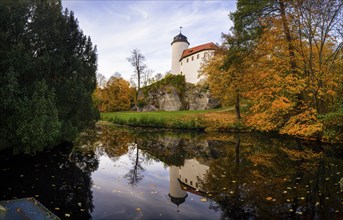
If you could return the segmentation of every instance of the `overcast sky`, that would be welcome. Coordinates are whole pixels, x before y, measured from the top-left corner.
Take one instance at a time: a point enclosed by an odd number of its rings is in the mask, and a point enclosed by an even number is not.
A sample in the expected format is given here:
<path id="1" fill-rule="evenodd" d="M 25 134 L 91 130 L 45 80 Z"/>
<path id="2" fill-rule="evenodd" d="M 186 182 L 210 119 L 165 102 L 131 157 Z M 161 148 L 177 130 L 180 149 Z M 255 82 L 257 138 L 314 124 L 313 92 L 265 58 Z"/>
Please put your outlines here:
<path id="1" fill-rule="evenodd" d="M 119 72 L 128 81 L 133 73 L 133 68 L 128 62 L 126 58 L 130 56 L 132 50 L 137 47 L 146 58 L 146 65 L 155 72 L 163 74 L 171 69 L 171 44 L 173 37 L 179 34 L 179 27 L 182 26 L 182 33 L 187 37 L 191 47 L 210 42 L 221 43 L 221 33 L 228 33 L 232 24 L 228 16 L 229 13 L 234 11 L 236 7 L 236 2 L 226 0 L 218 1 L 214 0 L 202 1 L 192 1 L 178 0 L 170 1 L 166 0 L 134 1 L 123 1 L 113 0 L 109 1 L 89 0 L 62 0 L 63 6 L 74 12 L 75 16 L 79 20 L 79 24 L 85 35 L 91 36 L 92 42 L 97 45 L 98 53 L 98 72 L 104 75 L 108 78 L 116 72 Z"/>

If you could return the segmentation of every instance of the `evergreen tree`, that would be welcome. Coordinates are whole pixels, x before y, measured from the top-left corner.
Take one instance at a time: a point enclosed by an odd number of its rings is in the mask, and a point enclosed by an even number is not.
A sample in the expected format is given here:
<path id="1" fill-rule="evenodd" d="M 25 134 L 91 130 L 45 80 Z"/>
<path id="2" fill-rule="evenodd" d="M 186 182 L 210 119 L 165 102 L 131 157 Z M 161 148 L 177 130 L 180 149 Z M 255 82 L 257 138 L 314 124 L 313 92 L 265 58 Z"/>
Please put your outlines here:
<path id="1" fill-rule="evenodd" d="M 96 78 L 97 60 L 96 47 L 92 45 L 91 39 L 83 34 L 73 13 L 66 9 L 63 14 L 61 0 L 42 1 L 38 0 L 5 0 L 0 2 L 0 98 L 1 102 L 0 109 L 0 147 L 6 146 L 20 146 L 22 151 L 34 151 L 49 145 L 53 145 L 62 141 L 72 141 L 78 133 L 88 126 L 92 125 L 98 118 L 99 114 L 92 102 L 92 93 L 96 86 Z"/>

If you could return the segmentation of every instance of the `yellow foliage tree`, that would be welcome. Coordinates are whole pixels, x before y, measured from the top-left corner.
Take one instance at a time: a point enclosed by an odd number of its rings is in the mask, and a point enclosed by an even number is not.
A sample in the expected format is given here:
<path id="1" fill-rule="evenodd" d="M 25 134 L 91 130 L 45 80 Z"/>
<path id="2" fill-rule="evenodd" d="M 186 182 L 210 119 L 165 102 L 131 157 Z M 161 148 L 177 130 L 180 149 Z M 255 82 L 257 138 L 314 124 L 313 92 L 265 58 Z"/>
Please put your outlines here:
<path id="1" fill-rule="evenodd" d="M 130 83 L 124 79 L 120 77 L 111 77 L 103 88 L 98 87 L 94 93 L 93 97 L 98 107 L 99 111 L 104 112 L 125 111 L 130 109 L 132 100 L 134 95 L 134 90 L 130 87 Z"/>

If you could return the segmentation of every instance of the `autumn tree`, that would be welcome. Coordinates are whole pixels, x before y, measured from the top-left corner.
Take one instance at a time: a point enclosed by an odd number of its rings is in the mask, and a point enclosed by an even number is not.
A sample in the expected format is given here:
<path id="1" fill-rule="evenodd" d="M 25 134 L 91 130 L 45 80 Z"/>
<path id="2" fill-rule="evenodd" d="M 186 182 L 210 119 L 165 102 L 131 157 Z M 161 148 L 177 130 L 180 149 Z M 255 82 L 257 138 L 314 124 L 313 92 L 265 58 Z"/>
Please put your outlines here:
<path id="1" fill-rule="evenodd" d="M 129 110 L 131 106 L 131 102 L 133 94 L 134 94 L 129 82 L 122 78 L 119 73 L 111 77 L 103 88 L 97 87 L 97 88 L 94 94 L 94 100 L 96 101 L 99 111 L 104 112 L 122 111 Z"/>
<path id="2" fill-rule="evenodd" d="M 273 1 L 258 1 L 238 0 L 237 5 L 237 10 L 229 16 L 234 24 L 229 34 L 223 36 L 224 41 L 223 46 L 224 50 L 204 66 L 203 70 L 208 76 L 208 80 L 213 92 L 223 100 L 233 99 L 235 93 L 238 98 L 242 96 L 246 98 L 249 109 L 246 122 L 251 127 L 264 131 L 275 131 L 296 136 L 319 137 L 323 134 L 324 122 L 319 120 L 320 114 L 334 112 L 338 114 L 328 116 L 332 123 L 332 117 L 343 117 L 340 112 L 342 100 L 342 53 L 342 8 L 343 2 L 338 0 L 330 1 L 321 0 L 301 1 L 287 1 L 283 0 Z M 239 101 L 235 102 L 237 117 L 239 112 Z"/>

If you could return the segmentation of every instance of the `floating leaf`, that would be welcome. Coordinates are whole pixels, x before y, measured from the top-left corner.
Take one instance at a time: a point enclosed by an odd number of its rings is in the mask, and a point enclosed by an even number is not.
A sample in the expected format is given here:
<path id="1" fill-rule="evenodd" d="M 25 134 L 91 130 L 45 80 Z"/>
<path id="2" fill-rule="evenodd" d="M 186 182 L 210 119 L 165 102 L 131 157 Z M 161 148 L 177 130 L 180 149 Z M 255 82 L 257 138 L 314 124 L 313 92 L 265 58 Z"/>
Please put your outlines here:
<path id="1" fill-rule="evenodd" d="M 70 214 L 66 213 L 65 212 L 65 217 L 70 217 Z"/>
<path id="2" fill-rule="evenodd" d="M 270 201 L 270 200 L 274 199 L 273 198 L 269 196 L 269 197 L 266 198 L 266 200 Z"/>
<path id="3" fill-rule="evenodd" d="M 61 209 L 59 207 L 55 207 L 55 211 L 56 209 L 57 211 Z"/>
<path id="4" fill-rule="evenodd" d="M 201 202 L 207 202 L 207 198 L 201 198 Z"/>

